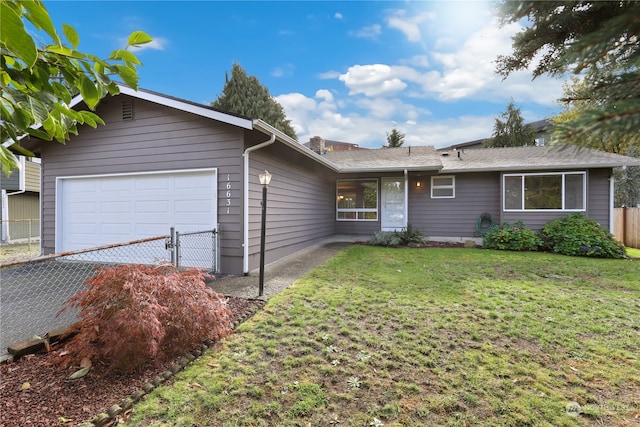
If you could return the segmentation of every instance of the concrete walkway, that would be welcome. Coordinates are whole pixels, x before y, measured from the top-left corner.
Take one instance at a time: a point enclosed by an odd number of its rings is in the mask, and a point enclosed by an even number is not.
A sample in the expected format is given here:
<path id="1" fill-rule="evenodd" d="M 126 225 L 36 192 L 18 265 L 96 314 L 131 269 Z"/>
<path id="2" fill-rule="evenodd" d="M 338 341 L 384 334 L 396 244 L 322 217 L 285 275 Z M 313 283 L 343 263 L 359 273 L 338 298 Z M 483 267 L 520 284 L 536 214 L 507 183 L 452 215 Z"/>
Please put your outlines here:
<path id="1" fill-rule="evenodd" d="M 285 289 L 314 268 L 320 265 L 357 240 L 353 238 L 341 238 L 328 240 L 297 252 L 265 266 L 264 283 L 264 289 L 263 296 L 259 298 L 265 300 Z M 209 283 L 210 287 L 217 292 L 230 296 L 245 298 L 258 298 L 259 282 L 259 270 L 254 270 L 247 276 L 226 276 Z"/>

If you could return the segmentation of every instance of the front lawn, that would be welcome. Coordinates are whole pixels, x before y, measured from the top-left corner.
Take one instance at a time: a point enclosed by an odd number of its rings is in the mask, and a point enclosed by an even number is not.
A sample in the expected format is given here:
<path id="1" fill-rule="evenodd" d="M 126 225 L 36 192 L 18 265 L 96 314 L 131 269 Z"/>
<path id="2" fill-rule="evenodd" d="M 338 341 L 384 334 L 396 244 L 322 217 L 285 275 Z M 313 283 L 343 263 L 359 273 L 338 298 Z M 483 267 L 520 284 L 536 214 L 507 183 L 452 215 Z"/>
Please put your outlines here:
<path id="1" fill-rule="evenodd" d="M 640 414 L 638 395 L 640 388 L 640 262 L 569 257 L 539 253 L 522 253 L 469 249 L 394 249 L 353 245 L 268 302 L 263 311 L 241 325 L 219 350 L 210 351 L 178 376 L 173 384 L 161 387 L 135 406 L 126 424 L 150 426 L 415 426 L 448 425 L 519 426 L 638 425 Z"/>

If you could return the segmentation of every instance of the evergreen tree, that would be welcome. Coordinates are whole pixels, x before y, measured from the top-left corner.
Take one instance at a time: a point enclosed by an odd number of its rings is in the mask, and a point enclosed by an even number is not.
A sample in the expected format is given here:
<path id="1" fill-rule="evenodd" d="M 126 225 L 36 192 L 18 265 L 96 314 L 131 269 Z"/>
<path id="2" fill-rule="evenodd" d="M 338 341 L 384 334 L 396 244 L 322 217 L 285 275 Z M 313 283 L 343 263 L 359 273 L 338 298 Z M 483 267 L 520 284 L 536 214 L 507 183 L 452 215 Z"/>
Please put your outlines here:
<path id="1" fill-rule="evenodd" d="M 613 175 L 615 180 L 614 203 L 616 207 L 624 205 L 629 206 L 637 206 L 640 202 L 640 167 L 635 166 L 620 168 L 614 168 Z M 559 124 L 567 123 L 573 120 L 583 112 L 597 107 L 597 101 L 584 96 L 585 86 L 582 80 L 574 78 L 564 86 L 564 97 L 579 100 L 569 104 L 565 104 L 565 109 L 557 116 L 551 119 L 552 123 Z M 603 133 L 596 141 L 595 137 L 592 142 L 591 147 L 604 151 L 636 157 L 640 157 L 640 147 L 629 144 L 630 138 L 612 138 Z"/>
<path id="2" fill-rule="evenodd" d="M 402 146 L 404 142 L 405 134 L 400 132 L 395 128 L 393 128 L 391 132 L 387 134 L 387 145 L 382 147 L 387 148 L 391 148 L 400 147 Z"/>
<path id="3" fill-rule="evenodd" d="M 225 76 L 225 83 L 222 93 L 211 105 L 215 108 L 232 113 L 238 114 L 255 119 L 260 119 L 293 138 L 297 140 L 297 136 L 285 114 L 282 107 L 270 94 L 267 88 L 261 84 L 255 76 L 248 76 L 246 72 L 237 62 L 232 68 L 230 79 L 227 73 Z"/>
<path id="4" fill-rule="evenodd" d="M 499 6 L 499 12 L 503 24 L 528 20 L 531 24 L 514 37 L 512 55 L 497 57 L 497 72 L 506 77 L 512 72 L 533 66 L 533 78 L 543 75 L 562 76 L 569 72 L 583 76 L 584 90 L 580 96 L 564 98 L 565 102 L 574 103 L 586 100 L 594 101 L 587 110 L 579 111 L 571 120 L 557 124 L 553 134 L 556 141 L 597 148 L 603 140 L 614 141 L 628 138 L 628 144 L 640 146 L 640 78 L 640 44 L 637 39 L 640 32 L 640 1 L 560 1 L 502 0 Z"/>
<path id="5" fill-rule="evenodd" d="M 520 113 L 520 109 L 515 106 L 513 100 L 508 104 L 507 111 L 500 115 L 505 121 L 496 118 L 491 139 L 485 140 L 483 144 L 487 148 L 498 147 L 535 146 L 535 130 L 524 124 L 524 120 Z"/>

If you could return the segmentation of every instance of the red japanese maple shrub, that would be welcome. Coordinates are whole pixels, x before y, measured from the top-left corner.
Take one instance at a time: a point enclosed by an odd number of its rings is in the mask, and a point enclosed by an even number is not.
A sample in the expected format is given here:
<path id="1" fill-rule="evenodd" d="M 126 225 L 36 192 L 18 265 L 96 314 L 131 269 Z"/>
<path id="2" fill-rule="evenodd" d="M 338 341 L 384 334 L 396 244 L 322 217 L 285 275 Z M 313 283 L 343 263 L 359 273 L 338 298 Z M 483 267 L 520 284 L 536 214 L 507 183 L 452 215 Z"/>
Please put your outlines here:
<path id="1" fill-rule="evenodd" d="M 148 362 L 158 362 L 194 349 L 206 339 L 217 341 L 232 332 L 231 311 L 227 306 L 225 297 L 209 288 L 205 283 L 205 274 L 199 270 L 178 271 L 171 266 L 122 265 L 102 269 L 84 283 L 89 287 L 69 299 L 61 311 L 75 308 L 80 310 L 78 316 L 81 320 L 75 325 L 79 332 L 70 341 L 65 348 L 69 353 L 69 360 L 76 361 L 84 358 L 105 363 L 111 368 L 123 371 L 133 371 Z"/>

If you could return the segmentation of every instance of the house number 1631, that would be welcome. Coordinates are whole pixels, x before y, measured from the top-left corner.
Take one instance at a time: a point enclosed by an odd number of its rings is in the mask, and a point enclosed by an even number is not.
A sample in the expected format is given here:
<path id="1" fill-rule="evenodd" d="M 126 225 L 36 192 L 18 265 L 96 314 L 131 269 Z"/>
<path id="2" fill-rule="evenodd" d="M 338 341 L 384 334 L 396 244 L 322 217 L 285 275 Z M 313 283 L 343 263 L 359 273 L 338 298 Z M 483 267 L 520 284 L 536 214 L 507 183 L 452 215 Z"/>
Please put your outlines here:
<path id="1" fill-rule="evenodd" d="M 228 173 L 227 177 L 226 190 L 226 213 L 230 215 L 231 197 L 231 187 L 230 176 Z"/>

